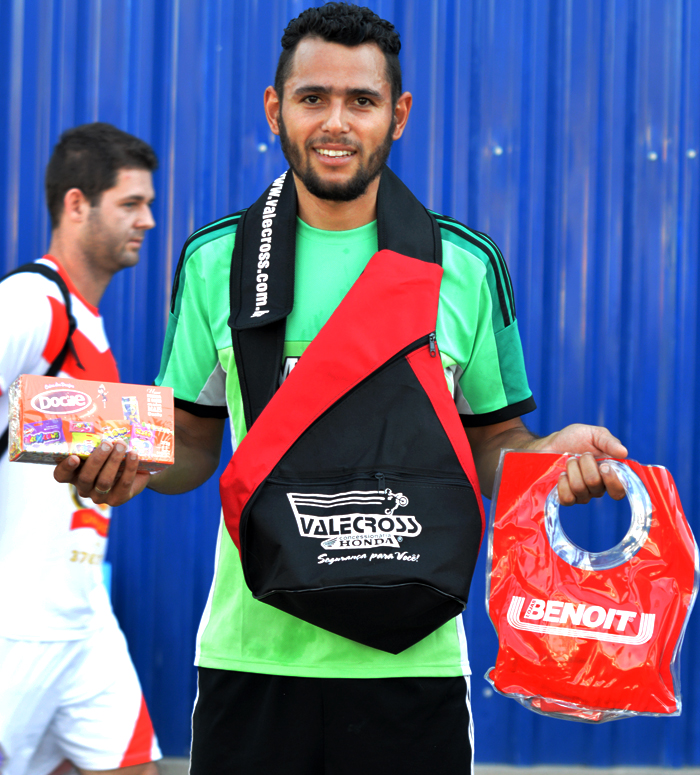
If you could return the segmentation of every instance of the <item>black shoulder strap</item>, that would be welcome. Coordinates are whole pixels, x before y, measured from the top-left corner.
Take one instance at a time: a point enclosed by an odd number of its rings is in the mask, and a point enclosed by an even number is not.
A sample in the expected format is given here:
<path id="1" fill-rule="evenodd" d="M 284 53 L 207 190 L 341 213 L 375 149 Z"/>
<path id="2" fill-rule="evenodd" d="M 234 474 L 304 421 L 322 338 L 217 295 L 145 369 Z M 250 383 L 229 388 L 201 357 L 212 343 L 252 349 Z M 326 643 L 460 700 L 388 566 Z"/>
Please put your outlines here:
<path id="1" fill-rule="evenodd" d="M 230 281 L 230 326 L 246 424 L 248 429 L 265 407 L 279 386 L 280 369 L 283 358 L 286 319 L 293 307 L 297 207 L 296 190 L 292 173 L 286 172 L 274 181 L 261 197 L 244 213 L 237 227 L 232 259 Z M 381 176 L 377 198 L 377 234 L 379 250 L 386 249 L 442 266 L 442 245 L 439 227 L 435 218 L 389 168 L 385 166 Z"/>
<path id="2" fill-rule="evenodd" d="M 442 266 L 442 243 L 439 225 L 435 217 L 415 196 L 410 190 L 388 166 L 382 172 L 377 197 L 377 226 L 378 250 L 389 249 L 397 253 Z"/>
<path id="3" fill-rule="evenodd" d="M 85 369 L 79 359 L 72 341 L 73 334 L 77 327 L 77 323 L 72 313 L 71 294 L 65 282 L 58 272 L 44 264 L 36 263 L 27 263 L 16 268 L 0 278 L 0 282 L 15 274 L 30 272 L 39 274 L 54 282 L 62 293 L 69 325 L 68 335 L 64 346 L 50 365 L 44 376 L 56 376 L 62 366 L 69 351 L 71 351 L 79 368 Z M 4 456 L 9 444 L 9 427 L 0 438 L 0 456 Z"/>
<path id="4" fill-rule="evenodd" d="M 280 365 L 282 361 L 287 318 L 293 307 L 297 205 L 296 190 L 291 173 L 283 173 L 242 216 L 237 226 L 230 275 L 230 327 L 246 425 L 249 429 L 279 387 Z"/>

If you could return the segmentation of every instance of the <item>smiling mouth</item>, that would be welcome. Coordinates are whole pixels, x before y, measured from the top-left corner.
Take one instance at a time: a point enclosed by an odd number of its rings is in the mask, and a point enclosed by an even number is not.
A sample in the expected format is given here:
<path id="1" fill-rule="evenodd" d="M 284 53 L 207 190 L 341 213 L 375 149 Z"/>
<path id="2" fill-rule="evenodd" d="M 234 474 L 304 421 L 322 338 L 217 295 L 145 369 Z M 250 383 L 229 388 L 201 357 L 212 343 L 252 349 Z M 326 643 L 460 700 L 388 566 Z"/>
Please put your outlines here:
<path id="1" fill-rule="evenodd" d="M 320 148 L 314 148 L 314 151 L 318 154 L 322 156 L 333 158 L 344 157 L 348 157 L 356 154 L 356 151 L 352 150 L 332 150 Z"/>

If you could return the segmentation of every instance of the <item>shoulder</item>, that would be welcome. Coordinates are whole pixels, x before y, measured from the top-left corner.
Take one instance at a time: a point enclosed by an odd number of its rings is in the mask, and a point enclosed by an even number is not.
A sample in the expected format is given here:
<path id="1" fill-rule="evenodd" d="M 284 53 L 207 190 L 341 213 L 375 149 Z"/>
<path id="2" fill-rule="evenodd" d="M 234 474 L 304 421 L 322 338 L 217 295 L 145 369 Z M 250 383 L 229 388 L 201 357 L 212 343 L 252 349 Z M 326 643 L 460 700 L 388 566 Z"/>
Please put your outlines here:
<path id="1" fill-rule="evenodd" d="M 191 255 L 205 245 L 216 245 L 220 240 L 235 237 L 236 228 L 245 211 L 244 209 L 212 222 L 196 230 L 186 241 L 183 247 L 183 254 L 187 255 Z"/>
<path id="2" fill-rule="evenodd" d="M 9 299 L 13 296 L 21 295 L 22 299 L 17 299 L 17 303 L 26 306 L 31 301 L 36 301 L 43 296 L 50 296 L 63 301 L 63 295 L 59 287 L 52 279 L 34 271 L 21 271 L 0 277 L 0 294 Z M 40 259 L 32 264 L 26 264 L 25 267 L 41 264 L 57 273 L 55 265 L 46 259 Z M 28 298 L 30 293 L 33 299 Z"/>
<path id="3" fill-rule="evenodd" d="M 10 382 L 21 372 L 33 373 L 45 367 L 41 361 L 42 357 L 50 363 L 65 343 L 68 332 L 68 322 L 63 295 L 57 285 L 49 279 L 37 273 L 22 271 L 0 281 L 0 368 L 0 382 Z"/>
<path id="4" fill-rule="evenodd" d="M 515 320 L 515 305 L 511 278 L 504 257 L 495 242 L 486 234 L 473 229 L 450 217 L 431 211 L 439 226 L 443 245 L 443 264 L 446 272 L 451 270 L 483 277 L 486 282 L 503 319 L 503 324 L 507 325 Z"/>
<path id="5" fill-rule="evenodd" d="M 172 307 L 175 312 L 176 301 L 184 286 L 188 274 L 198 274 L 200 269 L 207 270 L 206 274 L 212 277 L 212 271 L 217 264 L 221 264 L 223 269 L 230 264 L 237 226 L 245 210 L 224 217 L 202 227 L 193 233 L 186 241 L 183 246 L 176 271 L 172 294 Z"/>
<path id="6" fill-rule="evenodd" d="M 477 260 L 488 268 L 502 268 L 507 271 L 504 258 L 496 244 L 488 235 L 471 228 L 451 217 L 430 211 L 437 221 L 441 234 L 443 244 L 448 243 L 462 252 L 467 260 Z"/>
<path id="7" fill-rule="evenodd" d="M 31 271 L 22 271 L 0 278 L 0 308 L 8 318 L 17 322 L 24 321 L 42 326 L 49 321 L 54 311 L 65 306 L 65 300 L 62 292 L 56 282 L 41 274 Z M 55 270 L 54 265 L 42 259 L 40 262 Z M 16 332 L 16 327 L 13 323 L 12 331 Z M 21 327 L 26 331 L 26 326 Z"/>

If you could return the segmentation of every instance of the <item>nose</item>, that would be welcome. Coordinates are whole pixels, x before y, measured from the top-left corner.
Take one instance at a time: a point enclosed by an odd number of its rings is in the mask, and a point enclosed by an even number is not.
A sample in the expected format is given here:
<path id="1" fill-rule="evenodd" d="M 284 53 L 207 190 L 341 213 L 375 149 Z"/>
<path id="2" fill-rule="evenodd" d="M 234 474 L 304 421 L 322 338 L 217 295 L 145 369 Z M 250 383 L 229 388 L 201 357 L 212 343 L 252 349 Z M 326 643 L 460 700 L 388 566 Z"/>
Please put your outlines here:
<path id="1" fill-rule="evenodd" d="M 150 205 L 144 204 L 139 213 L 139 218 L 135 227 L 139 229 L 147 230 L 151 229 L 155 226 L 155 222 Z"/>
<path id="2" fill-rule="evenodd" d="M 333 100 L 330 104 L 325 114 L 322 129 L 324 131 L 331 135 L 339 135 L 349 132 L 348 115 L 343 101 L 339 100 L 337 101 Z"/>

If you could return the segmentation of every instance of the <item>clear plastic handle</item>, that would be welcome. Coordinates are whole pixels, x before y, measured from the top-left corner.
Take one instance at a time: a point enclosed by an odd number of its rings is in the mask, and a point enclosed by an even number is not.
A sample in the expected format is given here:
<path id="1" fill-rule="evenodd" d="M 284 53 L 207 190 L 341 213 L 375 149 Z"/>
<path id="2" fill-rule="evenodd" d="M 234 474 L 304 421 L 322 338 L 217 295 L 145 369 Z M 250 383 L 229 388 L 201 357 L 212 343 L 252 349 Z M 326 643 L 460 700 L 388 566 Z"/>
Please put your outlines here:
<path id="1" fill-rule="evenodd" d="M 627 466 L 615 460 L 608 460 L 607 462 L 623 484 L 632 512 L 630 528 L 621 542 L 611 549 L 597 553 L 585 551 L 572 542 L 562 528 L 559 516 L 560 503 L 556 485 L 550 492 L 547 498 L 544 511 L 546 532 L 551 548 L 563 560 L 572 566 L 585 570 L 604 570 L 616 567 L 628 561 L 635 555 L 644 544 L 648 537 L 651 525 L 652 509 L 650 497 L 639 477 Z"/>

